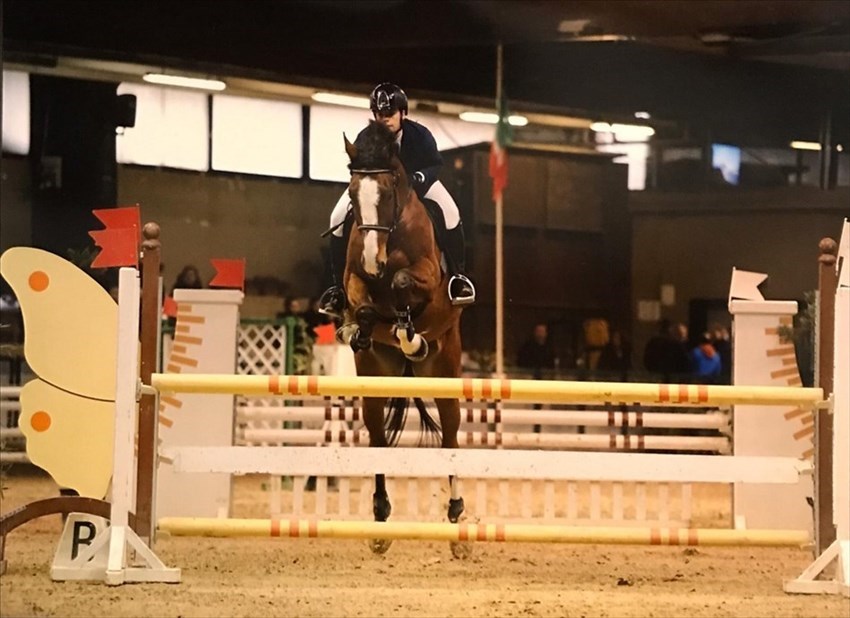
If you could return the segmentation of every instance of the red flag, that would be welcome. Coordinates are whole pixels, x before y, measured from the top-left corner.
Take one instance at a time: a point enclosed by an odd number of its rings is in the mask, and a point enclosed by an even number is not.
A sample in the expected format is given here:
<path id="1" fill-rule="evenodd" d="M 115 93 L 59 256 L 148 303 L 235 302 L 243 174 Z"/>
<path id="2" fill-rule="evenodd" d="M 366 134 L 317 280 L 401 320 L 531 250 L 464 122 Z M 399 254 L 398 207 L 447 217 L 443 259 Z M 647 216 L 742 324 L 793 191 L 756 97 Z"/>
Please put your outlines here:
<path id="1" fill-rule="evenodd" d="M 493 180 L 493 200 L 495 201 L 500 198 L 504 189 L 508 183 L 508 156 L 507 147 L 511 139 L 511 127 L 509 123 L 505 97 L 501 96 L 499 107 L 499 118 L 495 135 L 491 147 L 489 162 L 489 174 Z"/>
<path id="2" fill-rule="evenodd" d="M 89 234 L 101 250 L 91 264 L 91 268 L 102 268 L 120 266 L 138 266 L 140 238 L 141 231 L 139 206 L 92 210 L 93 214 L 106 226 L 104 230 L 89 231 Z"/>
<path id="3" fill-rule="evenodd" d="M 175 318 L 177 314 L 178 308 L 177 303 L 172 296 L 166 296 L 164 299 L 162 311 L 166 317 Z"/>
<path id="4" fill-rule="evenodd" d="M 336 328 L 334 324 L 326 324 L 314 327 L 314 331 L 316 335 L 316 344 L 323 345 L 335 344 L 335 338 Z"/>
<path id="5" fill-rule="evenodd" d="M 208 285 L 211 287 L 236 288 L 244 290 L 245 268 L 245 258 L 241 259 L 211 259 L 211 263 L 216 270 L 216 274 Z"/>

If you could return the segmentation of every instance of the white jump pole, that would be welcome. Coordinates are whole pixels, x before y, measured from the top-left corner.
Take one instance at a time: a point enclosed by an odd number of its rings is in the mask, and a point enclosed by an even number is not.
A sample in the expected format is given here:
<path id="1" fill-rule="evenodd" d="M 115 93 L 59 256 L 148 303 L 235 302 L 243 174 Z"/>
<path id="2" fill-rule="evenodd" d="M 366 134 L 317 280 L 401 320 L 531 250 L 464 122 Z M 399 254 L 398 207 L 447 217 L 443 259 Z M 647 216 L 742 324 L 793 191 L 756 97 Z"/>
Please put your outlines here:
<path id="1" fill-rule="evenodd" d="M 506 409 L 484 409 L 479 411 L 461 412 L 461 428 L 470 423 L 535 424 L 560 426 L 627 427 L 690 429 L 715 429 L 725 432 L 730 432 L 730 418 L 728 413 L 719 411 L 696 414 L 628 411 L 624 412 L 560 410 Z M 324 406 L 305 407 L 243 406 L 236 406 L 237 421 L 290 421 L 313 422 L 336 421 L 354 422 L 363 420 L 361 411 L 349 407 L 331 408 Z"/>
<path id="2" fill-rule="evenodd" d="M 299 476 L 328 476 L 371 477 L 378 470 L 390 477 L 426 476 L 436 478 L 452 475 L 470 478 L 591 481 L 743 483 L 797 483 L 800 475 L 811 473 L 811 462 L 785 457 L 720 457 L 712 455 L 685 455 L 642 453 L 617 453 L 411 448 L 374 449 L 360 448 L 288 447 L 246 447 L 164 447 L 162 455 L 172 460 L 176 472 L 214 472 L 236 474 L 254 473 Z"/>

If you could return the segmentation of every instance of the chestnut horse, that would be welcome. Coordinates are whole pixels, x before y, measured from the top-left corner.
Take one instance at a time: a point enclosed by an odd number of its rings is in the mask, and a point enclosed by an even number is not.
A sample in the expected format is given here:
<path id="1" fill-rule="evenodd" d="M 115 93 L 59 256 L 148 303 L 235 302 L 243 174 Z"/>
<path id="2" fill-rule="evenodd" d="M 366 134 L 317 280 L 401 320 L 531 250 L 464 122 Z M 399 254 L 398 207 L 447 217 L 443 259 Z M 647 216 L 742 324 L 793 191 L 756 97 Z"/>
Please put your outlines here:
<path id="1" fill-rule="evenodd" d="M 370 121 L 370 126 L 359 136 L 355 146 L 344 137 L 351 176 L 349 192 L 354 218 L 347 250 L 347 263 L 343 280 L 348 302 L 338 339 L 354 349 L 357 374 L 369 376 L 402 376 L 459 377 L 461 365 L 460 307 L 452 306 L 447 294 L 448 276 L 441 267 L 441 256 L 432 222 L 426 208 L 412 189 L 399 158 L 393 133 L 381 123 Z M 387 421 L 384 415 L 387 398 L 364 398 L 364 421 L 369 433 L 371 447 L 386 447 L 395 442 L 404 424 L 407 399 L 390 401 Z M 424 429 L 440 437 L 441 448 L 456 448 L 460 417 L 459 402 L 455 399 L 435 399 L 441 424 L 437 427 L 421 400 L 416 401 Z M 386 521 L 392 511 L 383 474 L 376 474 L 373 513 L 376 521 Z M 448 521 L 457 522 L 464 508 L 454 477 L 450 477 L 451 498 L 448 507 Z M 383 552 L 390 546 L 387 541 L 373 541 L 372 551 Z"/>

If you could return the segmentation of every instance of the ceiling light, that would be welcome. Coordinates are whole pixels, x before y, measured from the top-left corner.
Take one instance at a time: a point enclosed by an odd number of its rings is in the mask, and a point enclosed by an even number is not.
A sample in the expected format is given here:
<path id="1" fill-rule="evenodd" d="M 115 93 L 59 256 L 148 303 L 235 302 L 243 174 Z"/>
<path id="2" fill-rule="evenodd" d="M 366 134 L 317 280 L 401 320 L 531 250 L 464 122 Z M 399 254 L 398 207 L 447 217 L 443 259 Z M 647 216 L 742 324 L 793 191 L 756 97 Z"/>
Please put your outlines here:
<path id="1" fill-rule="evenodd" d="M 219 91 L 226 89 L 226 83 L 220 80 L 196 78 L 176 75 L 172 75 L 156 73 L 148 73 L 144 75 L 143 80 L 147 82 L 162 85 L 174 86 Z"/>
<path id="2" fill-rule="evenodd" d="M 499 120 L 499 114 L 492 112 L 481 112 L 467 111 L 459 114 L 459 118 L 463 121 L 490 124 L 496 124 Z M 527 126 L 528 120 L 525 116 L 517 115 L 510 115 L 507 122 L 512 126 Z"/>
<path id="3" fill-rule="evenodd" d="M 633 141 L 645 141 L 655 134 L 655 130 L 652 127 L 644 125 L 635 125 L 616 123 L 610 124 L 606 122 L 593 122 L 590 127 L 594 132 L 609 133 L 614 134 L 617 140 L 622 142 Z"/>
<path id="4" fill-rule="evenodd" d="M 821 150 L 821 145 L 817 142 L 802 141 L 796 140 L 790 143 L 790 147 L 793 149 L 804 150 L 817 151 Z"/>
<path id="5" fill-rule="evenodd" d="M 369 98 L 325 92 L 317 92 L 312 95 L 312 100 L 321 103 L 366 109 L 370 108 Z"/>
<path id="6" fill-rule="evenodd" d="M 836 145 L 836 150 L 839 152 L 843 152 L 843 146 L 841 144 L 837 144 L 839 145 Z"/>
<path id="7" fill-rule="evenodd" d="M 651 117 L 650 113 L 645 111 L 638 111 L 633 115 L 638 119 L 650 119 Z"/>

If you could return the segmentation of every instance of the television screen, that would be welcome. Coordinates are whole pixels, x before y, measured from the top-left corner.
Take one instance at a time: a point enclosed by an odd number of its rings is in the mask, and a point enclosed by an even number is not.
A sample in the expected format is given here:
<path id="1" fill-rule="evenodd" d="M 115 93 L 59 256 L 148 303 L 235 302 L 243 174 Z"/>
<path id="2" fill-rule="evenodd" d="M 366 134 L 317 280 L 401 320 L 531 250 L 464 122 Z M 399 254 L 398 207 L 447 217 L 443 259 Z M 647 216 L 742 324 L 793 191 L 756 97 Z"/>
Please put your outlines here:
<path id="1" fill-rule="evenodd" d="M 726 183 L 737 186 L 739 183 L 741 160 L 741 151 L 738 147 L 722 144 L 712 144 L 712 168 L 720 171 Z"/>

